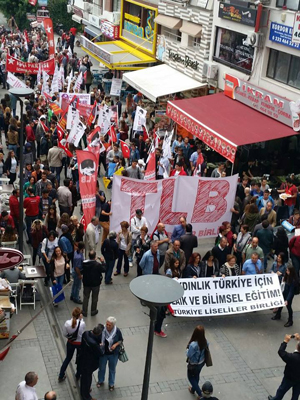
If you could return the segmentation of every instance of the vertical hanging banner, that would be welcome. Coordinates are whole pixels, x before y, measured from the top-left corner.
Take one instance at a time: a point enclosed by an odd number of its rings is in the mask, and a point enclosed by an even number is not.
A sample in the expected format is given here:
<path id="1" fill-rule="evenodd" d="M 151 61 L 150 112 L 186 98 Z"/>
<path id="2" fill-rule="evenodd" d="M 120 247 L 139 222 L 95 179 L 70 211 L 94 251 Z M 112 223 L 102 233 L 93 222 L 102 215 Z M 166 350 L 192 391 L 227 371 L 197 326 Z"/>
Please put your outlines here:
<path id="1" fill-rule="evenodd" d="M 16 88 L 25 88 L 27 87 L 25 83 L 19 79 L 14 75 L 10 72 L 7 72 L 7 82 L 11 87 Z"/>
<path id="2" fill-rule="evenodd" d="M 133 131 L 138 131 L 143 132 L 143 126 L 146 126 L 146 122 L 147 110 L 140 108 L 142 107 L 137 106 L 133 125 Z"/>
<path id="3" fill-rule="evenodd" d="M 180 176 L 159 180 L 141 180 L 118 176 L 114 177 L 112 193 L 112 216 L 110 222 L 110 230 L 118 230 L 120 222 L 124 220 L 129 221 L 135 214 L 135 209 L 142 209 L 148 224 L 149 232 L 153 232 L 158 222 L 165 224 L 166 230 L 169 235 L 172 233 L 175 225 L 179 224 L 180 217 L 186 217 L 188 223 L 192 223 L 194 234 L 199 237 L 216 237 L 218 234 L 218 229 L 221 225 L 223 221 L 230 221 L 232 214 L 231 209 L 234 203 L 238 175 L 221 178 L 200 178 L 196 176 Z"/>
<path id="4" fill-rule="evenodd" d="M 79 143 L 81 139 L 84 134 L 86 127 L 83 123 L 83 122 L 79 120 L 79 116 L 77 115 L 76 115 L 72 128 L 66 142 L 74 144 L 75 147 L 78 147 Z"/>
<path id="5" fill-rule="evenodd" d="M 55 48 L 54 35 L 52 19 L 50 18 L 46 18 L 43 20 L 43 24 L 47 35 L 48 40 L 49 52 L 49 59 L 54 58 L 55 52 Z"/>
<path id="6" fill-rule="evenodd" d="M 90 223 L 92 218 L 95 214 L 96 206 L 96 187 L 98 167 L 98 157 L 90 151 L 76 150 L 78 166 L 79 178 L 80 196 L 81 194 L 83 212 L 85 217 L 86 225 Z"/>

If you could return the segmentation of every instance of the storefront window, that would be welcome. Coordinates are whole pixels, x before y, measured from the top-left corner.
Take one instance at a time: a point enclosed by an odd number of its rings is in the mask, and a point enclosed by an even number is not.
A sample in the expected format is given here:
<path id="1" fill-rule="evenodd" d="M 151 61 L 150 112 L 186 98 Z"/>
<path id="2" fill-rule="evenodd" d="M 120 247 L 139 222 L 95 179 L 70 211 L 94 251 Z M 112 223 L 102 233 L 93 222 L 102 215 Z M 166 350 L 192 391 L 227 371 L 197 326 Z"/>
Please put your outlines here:
<path id="1" fill-rule="evenodd" d="M 216 28 L 218 29 L 216 37 L 215 52 L 213 59 L 223 64 L 229 65 L 231 67 L 249 74 L 251 73 L 253 61 L 254 54 L 254 50 L 252 46 L 247 45 L 244 43 L 247 37 L 248 36 L 237 32 L 226 29 L 220 28 Z"/>
<path id="2" fill-rule="evenodd" d="M 282 8 L 284 5 L 287 9 L 292 10 L 299 10 L 300 2 L 299 0 L 277 0 L 276 5 L 278 8 Z"/>
<path id="3" fill-rule="evenodd" d="M 286 53 L 271 49 L 270 52 L 268 65 L 267 72 L 267 77 L 296 88 L 300 89 L 300 57 L 292 56 Z"/>
<path id="4" fill-rule="evenodd" d="M 193 47 L 199 48 L 201 44 L 201 37 L 197 38 L 193 38 Z"/>

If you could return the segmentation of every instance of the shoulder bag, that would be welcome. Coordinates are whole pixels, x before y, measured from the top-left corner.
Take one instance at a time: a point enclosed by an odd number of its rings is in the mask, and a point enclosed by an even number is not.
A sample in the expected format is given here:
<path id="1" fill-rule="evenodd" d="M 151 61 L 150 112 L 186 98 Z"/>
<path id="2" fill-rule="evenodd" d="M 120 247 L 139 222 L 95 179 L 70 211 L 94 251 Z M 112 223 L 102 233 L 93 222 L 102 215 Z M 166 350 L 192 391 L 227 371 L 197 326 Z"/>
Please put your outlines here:
<path id="1" fill-rule="evenodd" d="M 120 344 L 120 348 L 118 358 L 120 361 L 124 363 L 128 361 L 129 360 L 126 352 L 125 349 L 123 342 Z"/>
<path id="2" fill-rule="evenodd" d="M 205 351 L 205 363 L 207 367 L 209 367 L 213 365 L 211 354 L 209 349 L 208 346 L 206 346 Z"/>
<path id="3" fill-rule="evenodd" d="M 76 341 L 78 334 L 79 329 L 81 321 L 80 320 L 76 329 L 73 333 L 67 334 L 67 336 L 66 336 L 68 340 L 68 341 L 72 342 Z"/>

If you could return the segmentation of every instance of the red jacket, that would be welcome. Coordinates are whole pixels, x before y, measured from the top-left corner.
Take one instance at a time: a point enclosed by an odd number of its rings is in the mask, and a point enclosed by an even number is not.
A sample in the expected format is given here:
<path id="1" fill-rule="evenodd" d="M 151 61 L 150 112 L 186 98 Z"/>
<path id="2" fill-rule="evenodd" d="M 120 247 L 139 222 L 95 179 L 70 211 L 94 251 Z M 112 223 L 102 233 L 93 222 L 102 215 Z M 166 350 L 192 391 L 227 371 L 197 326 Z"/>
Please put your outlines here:
<path id="1" fill-rule="evenodd" d="M 30 217 L 34 217 L 39 215 L 39 209 L 40 197 L 38 196 L 31 196 L 24 199 L 24 207 L 26 210 L 26 216 Z"/>
<path id="2" fill-rule="evenodd" d="M 18 220 L 19 220 L 20 215 L 19 212 L 19 202 L 18 198 L 17 198 L 13 195 L 11 195 L 9 199 L 10 216 L 11 214 L 12 218 L 14 218 Z"/>
<path id="3" fill-rule="evenodd" d="M 13 227 L 14 228 L 15 228 L 15 224 L 12 216 L 10 214 L 8 217 L 6 226 L 9 225 Z M 0 223 L 1 225 L 2 218 L 0 214 Z"/>
<path id="4" fill-rule="evenodd" d="M 34 142 L 35 140 L 35 136 L 33 128 L 29 125 L 27 125 L 25 129 L 26 133 L 26 137 L 28 142 Z"/>
<path id="5" fill-rule="evenodd" d="M 183 166 L 179 174 L 181 176 L 186 176 L 187 175 L 183 168 Z M 173 177 L 171 176 L 175 176 L 176 170 L 177 169 L 173 169 L 170 176 Z"/>
<path id="6" fill-rule="evenodd" d="M 295 236 L 290 240 L 289 244 L 289 248 L 291 253 L 297 257 L 299 257 L 300 259 L 300 236 Z"/>

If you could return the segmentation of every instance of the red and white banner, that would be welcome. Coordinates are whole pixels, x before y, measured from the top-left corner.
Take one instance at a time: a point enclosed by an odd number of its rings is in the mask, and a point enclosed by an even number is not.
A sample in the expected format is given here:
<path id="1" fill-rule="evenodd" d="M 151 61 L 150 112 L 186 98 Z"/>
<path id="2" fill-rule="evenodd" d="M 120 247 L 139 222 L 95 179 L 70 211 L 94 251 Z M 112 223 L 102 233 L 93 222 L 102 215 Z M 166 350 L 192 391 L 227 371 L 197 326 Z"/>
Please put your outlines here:
<path id="1" fill-rule="evenodd" d="M 51 75 L 53 75 L 55 70 L 55 64 L 54 59 L 50 59 L 42 62 L 36 63 L 24 62 L 18 59 L 7 54 L 6 67 L 6 68 L 8 72 L 17 73 L 26 73 L 28 72 L 30 74 L 37 75 L 39 70 L 44 71 Z"/>
<path id="2" fill-rule="evenodd" d="M 180 176 L 154 181 L 146 181 L 133 179 L 114 175 L 114 180 L 112 192 L 112 216 L 110 222 L 110 230 L 117 231 L 120 227 L 120 222 L 125 221 L 129 221 L 135 214 L 136 209 L 142 209 L 145 217 L 148 223 L 149 233 L 153 232 L 158 222 L 165 224 L 167 233 L 171 235 L 175 225 L 179 224 L 179 220 L 182 216 L 186 217 L 188 223 L 192 223 L 194 234 L 200 237 L 216 237 L 218 233 L 218 229 L 223 221 L 230 221 L 232 216 L 231 209 L 234 204 L 238 175 L 218 179 L 216 178 L 204 178 L 184 176 Z"/>
<path id="3" fill-rule="evenodd" d="M 25 83 L 12 74 L 13 73 L 8 72 L 7 75 L 7 82 L 11 87 L 16 88 L 25 88 L 27 87 Z"/>
<path id="4" fill-rule="evenodd" d="M 55 52 L 55 48 L 54 35 L 52 19 L 50 18 L 45 18 L 44 20 L 43 18 L 43 23 L 47 36 L 48 40 L 49 52 L 49 59 L 54 58 Z"/>
<path id="5" fill-rule="evenodd" d="M 87 138 L 88 143 L 87 150 L 93 153 L 97 156 L 97 160 L 98 158 L 100 153 L 101 153 L 106 150 L 104 145 L 101 141 L 100 138 L 100 131 L 101 131 L 100 127 L 96 127 L 89 135 Z"/>
<path id="6" fill-rule="evenodd" d="M 96 206 L 96 187 L 98 167 L 98 157 L 91 152 L 88 151 L 76 150 L 78 166 L 79 178 L 79 184 L 82 203 L 83 212 L 85 217 L 86 225 L 90 223 L 92 218 L 95 214 Z"/>
<path id="7" fill-rule="evenodd" d="M 149 155 L 149 157 L 147 165 L 144 176 L 145 181 L 146 180 L 155 180 L 156 178 L 156 158 L 155 151 L 152 151 Z"/>

